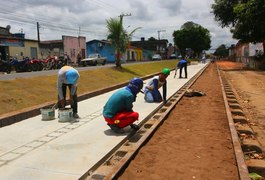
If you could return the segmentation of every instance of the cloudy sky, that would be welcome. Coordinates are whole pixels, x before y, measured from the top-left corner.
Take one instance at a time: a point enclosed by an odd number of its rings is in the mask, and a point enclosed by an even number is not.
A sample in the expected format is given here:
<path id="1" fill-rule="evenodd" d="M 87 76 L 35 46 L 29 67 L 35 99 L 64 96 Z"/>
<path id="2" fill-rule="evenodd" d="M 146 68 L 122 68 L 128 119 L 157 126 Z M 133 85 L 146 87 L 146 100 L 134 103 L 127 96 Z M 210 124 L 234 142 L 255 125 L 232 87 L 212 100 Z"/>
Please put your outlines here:
<path id="1" fill-rule="evenodd" d="M 229 46 L 238 41 L 233 39 L 229 29 L 223 29 L 214 21 L 214 17 L 211 11 L 211 5 L 215 0 L 126 0 L 0 0 L 0 26 L 5 27 L 10 24 L 12 33 L 24 32 L 28 39 L 37 39 L 37 22 L 39 22 L 40 28 L 40 40 L 48 40 L 61 39 L 62 35 L 79 36 L 77 35 L 85 36 L 87 41 L 95 39 L 106 39 L 107 33 L 106 24 L 106 20 L 112 18 L 119 18 L 123 13 L 123 25 L 129 32 L 138 27 L 142 28 L 135 32 L 132 40 L 140 40 L 141 36 L 147 39 L 151 37 L 170 40 L 168 41 L 173 43 L 172 33 L 180 28 L 185 22 L 190 21 L 199 24 L 210 31 L 212 43 L 211 45 L 213 49 L 222 44 Z"/>

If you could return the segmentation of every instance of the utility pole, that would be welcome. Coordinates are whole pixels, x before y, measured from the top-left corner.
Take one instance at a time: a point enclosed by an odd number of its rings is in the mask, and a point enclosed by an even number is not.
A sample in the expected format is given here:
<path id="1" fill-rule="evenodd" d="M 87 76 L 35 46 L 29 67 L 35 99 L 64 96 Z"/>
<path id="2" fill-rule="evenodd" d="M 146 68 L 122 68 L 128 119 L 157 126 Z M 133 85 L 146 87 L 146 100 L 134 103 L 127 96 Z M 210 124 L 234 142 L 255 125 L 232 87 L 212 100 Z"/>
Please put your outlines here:
<path id="1" fill-rule="evenodd" d="M 158 40 L 160 40 L 160 32 L 166 32 L 166 30 L 158 30 Z"/>
<path id="2" fill-rule="evenodd" d="M 81 27 L 79 26 L 78 32 L 78 36 L 82 35 L 81 34 Z"/>
<path id="3" fill-rule="evenodd" d="M 121 67 L 120 56 L 121 55 L 120 48 L 118 48 L 117 51 L 117 58 L 116 65 L 117 67 Z M 123 17 L 126 16 L 131 16 L 131 12 L 130 14 L 126 14 L 122 13 L 119 17 L 120 17 L 120 22 L 123 29 Z"/>
<path id="4" fill-rule="evenodd" d="M 160 36 L 160 32 L 165 32 L 167 30 L 160 30 L 156 31 L 158 32 L 158 40 L 160 40 Z M 161 46 L 160 48 L 160 41 L 158 43 L 158 51 L 160 55 Z"/>
<path id="5" fill-rule="evenodd" d="M 120 22 L 122 23 L 124 15 L 125 16 L 131 16 L 131 13 L 127 14 L 122 13 L 119 17 L 120 17 Z"/>
<path id="6" fill-rule="evenodd" d="M 39 22 L 37 22 L 37 36 L 39 44 L 40 42 L 40 36 L 39 31 L 40 25 L 39 27 Z"/>

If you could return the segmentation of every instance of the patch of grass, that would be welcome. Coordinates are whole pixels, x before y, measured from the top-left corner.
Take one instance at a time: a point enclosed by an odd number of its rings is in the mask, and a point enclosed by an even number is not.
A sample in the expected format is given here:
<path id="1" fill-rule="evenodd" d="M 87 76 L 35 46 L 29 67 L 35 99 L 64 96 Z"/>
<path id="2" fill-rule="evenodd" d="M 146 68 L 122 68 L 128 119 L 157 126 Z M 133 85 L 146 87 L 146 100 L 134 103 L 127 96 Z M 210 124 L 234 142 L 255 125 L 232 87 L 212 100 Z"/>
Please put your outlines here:
<path id="1" fill-rule="evenodd" d="M 49 102 L 57 102 L 57 75 L 52 75 L 50 76 L 43 76 L 28 78 L 20 78 L 13 80 L 0 81 L 1 90 L 0 93 L 0 115 L 14 111 Z M 140 64 L 133 64 L 125 66 L 121 69 L 117 69 L 114 67 L 94 69 L 94 70 L 81 71 L 79 72 L 81 76 L 78 85 L 78 94 L 88 93 L 93 91 L 124 82 L 128 81 L 134 77 L 141 77 L 152 74 L 160 72 L 164 67 L 171 68 L 175 68 L 177 60 L 170 60 L 166 61 L 153 62 Z"/>

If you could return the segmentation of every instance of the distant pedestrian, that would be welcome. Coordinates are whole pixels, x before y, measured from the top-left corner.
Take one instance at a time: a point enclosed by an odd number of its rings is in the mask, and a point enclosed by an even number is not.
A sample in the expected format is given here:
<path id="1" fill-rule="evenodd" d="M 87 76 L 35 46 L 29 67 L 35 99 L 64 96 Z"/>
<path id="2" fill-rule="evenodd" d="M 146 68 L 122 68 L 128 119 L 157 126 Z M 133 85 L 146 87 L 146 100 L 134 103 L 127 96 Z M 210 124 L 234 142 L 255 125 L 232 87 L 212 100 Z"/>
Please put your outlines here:
<path id="1" fill-rule="evenodd" d="M 82 57 L 80 53 L 78 53 L 77 58 L 78 67 L 79 66 L 81 66 L 81 61 Z"/>
<path id="2" fill-rule="evenodd" d="M 129 125 L 130 125 L 132 129 L 137 130 L 135 131 L 139 130 L 139 126 L 135 124 L 132 124 L 139 118 L 139 114 L 138 113 L 133 111 L 133 102 L 135 102 L 137 94 L 140 92 L 143 86 L 143 82 L 142 79 L 138 78 L 133 78 L 126 87 L 119 90 L 114 93 L 108 100 L 105 105 L 103 109 L 103 117 L 104 117 L 107 124 L 115 133 L 122 134 L 126 132 L 122 129 L 125 127 Z"/>
<path id="3" fill-rule="evenodd" d="M 166 78 L 170 75 L 170 71 L 168 68 L 164 68 L 161 73 L 157 76 L 153 77 L 147 84 L 144 89 L 144 93 L 145 95 L 144 97 L 146 102 L 152 103 L 153 102 L 162 102 L 162 101 L 166 102 L 167 90 L 167 82 Z M 159 93 L 159 88 L 162 87 L 163 87 L 163 96 L 162 98 L 160 91 Z"/>
<path id="4" fill-rule="evenodd" d="M 73 110 L 73 117 L 75 118 L 79 118 L 79 116 L 77 112 L 78 108 L 77 110 L 77 83 L 80 76 L 77 70 L 72 67 L 68 66 L 64 66 L 59 70 L 58 75 L 57 85 L 58 93 L 58 108 L 64 108 L 66 104 L 66 94 L 67 86 L 69 89 L 69 99 L 71 107 Z"/>
<path id="5" fill-rule="evenodd" d="M 185 59 L 181 59 L 178 63 L 176 67 L 176 72 L 178 68 L 179 70 L 179 78 L 182 78 L 182 70 L 184 67 L 185 74 L 185 78 L 187 78 L 187 61 Z"/>
<path id="6" fill-rule="evenodd" d="M 206 57 L 204 55 L 202 58 L 202 63 L 205 64 L 206 62 Z"/>

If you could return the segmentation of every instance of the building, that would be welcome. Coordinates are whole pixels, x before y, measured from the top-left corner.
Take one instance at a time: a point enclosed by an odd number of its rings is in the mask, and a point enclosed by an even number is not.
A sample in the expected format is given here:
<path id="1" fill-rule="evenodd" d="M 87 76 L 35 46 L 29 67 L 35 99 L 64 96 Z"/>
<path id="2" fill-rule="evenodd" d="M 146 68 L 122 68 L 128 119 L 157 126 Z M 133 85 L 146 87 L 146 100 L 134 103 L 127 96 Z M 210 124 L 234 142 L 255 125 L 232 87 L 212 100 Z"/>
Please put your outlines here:
<path id="1" fill-rule="evenodd" d="M 116 59 L 116 54 L 115 49 L 111 43 L 110 41 L 104 40 L 99 40 L 93 39 L 95 40 L 88 41 L 86 44 L 87 56 L 90 54 L 97 53 L 104 57 L 106 57 L 108 63 L 114 63 Z M 136 47 L 132 46 L 129 43 L 127 50 L 126 48 L 126 52 L 121 55 L 121 57 L 120 57 L 123 62 L 130 61 L 139 61 L 143 60 L 143 53 L 141 48 Z"/>
<path id="2" fill-rule="evenodd" d="M 15 57 L 20 60 L 21 60 L 25 57 L 29 57 L 30 59 L 34 58 L 38 58 L 40 54 L 39 53 L 38 41 L 37 40 L 25 39 L 25 34 L 23 33 L 16 33 L 14 34 L 10 33 L 10 26 L 5 27 L 7 28 L 0 27 L 0 49 L 1 59 L 6 60 L 8 61 L 11 57 Z"/>
<path id="3" fill-rule="evenodd" d="M 62 36 L 62 40 L 54 40 L 44 41 L 40 41 L 39 45 L 40 49 L 41 58 L 44 59 L 45 59 L 50 56 L 55 56 L 65 58 L 65 56 L 69 56 L 70 60 L 72 64 L 77 64 L 77 57 L 79 52 L 80 54 L 82 59 L 86 57 L 86 38 L 84 37 L 78 36 L 80 37 L 66 36 Z"/>
<path id="4" fill-rule="evenodd" d="M 163 59 L 166 59 L 167 57 L 167 48 L 168 40 L 164 39 L 160 40 L 152 39 L 147 41 L 143 38 L 142 37 L 140 41 L 132 41 L 130 42 L 131 46 L 137 47 L 142 49 L 145 50 L 152 51 L 153 54 L 160 54 Z M 148 55 L 147 59 L 143 59 L 146 60 L 151 60 L 152 55 L 150 56 Z"/>
<path id="5" fill-rule="evenodd" d="M 238 42 L 238 43 L 230 49 L 229 54 L 229 56 L 234 58 L 236 62 L 241 62 L 245 64 L 249 67 L 255 69 L 260 69 L 262 65 L 263 66 L 264 66 L 263 61 L 259 60 L 259 57 L 264 54 L 263 49 L 263 43 L 246 43 L 239 41 Z"/>
<path id="6" fill-rule="evenodd" d="M 86 42 L 86 56 L 87 56 L 91 54 L 97 53 L 101 55 L 102 56 L 107 58 L 107 63 L 111 63 L 115 62 L 115 50 L 113 46 L 111 45 L 110 41 L 102 40 L 97 40 L 96 39 Z"/>

